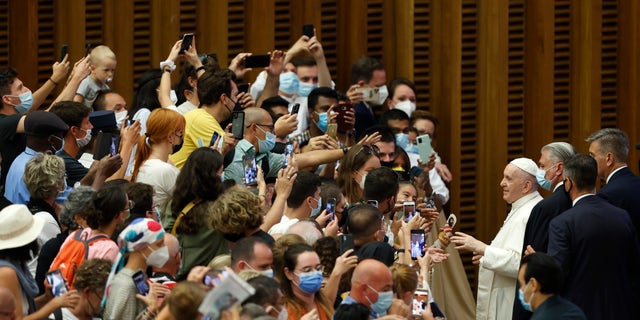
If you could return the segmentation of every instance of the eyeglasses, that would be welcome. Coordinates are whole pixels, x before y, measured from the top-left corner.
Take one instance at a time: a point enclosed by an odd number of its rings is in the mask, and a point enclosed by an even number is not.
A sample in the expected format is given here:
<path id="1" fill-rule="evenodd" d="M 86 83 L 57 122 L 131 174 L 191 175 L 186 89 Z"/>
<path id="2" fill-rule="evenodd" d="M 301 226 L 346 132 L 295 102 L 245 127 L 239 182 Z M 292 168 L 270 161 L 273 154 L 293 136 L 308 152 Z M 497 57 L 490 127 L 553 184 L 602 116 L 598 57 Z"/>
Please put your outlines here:
<path id="1" fill-rule="evenodd" d="M 380 157 L 380 152 L 379 148 L 375 145 L 370 145 L 372 146 L 366 145 L 362 145 L 361 149 L 358 151 L 354 157 L 354 158 L 357 157 L 360 152 L 364 152 L 367 155 L 375 155 L 376 157 Z"/>

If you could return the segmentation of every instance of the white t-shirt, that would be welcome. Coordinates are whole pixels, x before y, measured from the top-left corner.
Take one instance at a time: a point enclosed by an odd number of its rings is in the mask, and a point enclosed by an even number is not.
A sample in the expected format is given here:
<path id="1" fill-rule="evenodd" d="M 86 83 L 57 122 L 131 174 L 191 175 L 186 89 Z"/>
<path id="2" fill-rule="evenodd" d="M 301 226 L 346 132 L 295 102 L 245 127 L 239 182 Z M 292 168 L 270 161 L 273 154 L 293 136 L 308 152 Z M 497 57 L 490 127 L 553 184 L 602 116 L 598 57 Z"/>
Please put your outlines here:
<path id="1" fill-rule="evenodd" d="M 175 187 L 175 183 L 180 170 L 176 167 L 168 163 L 158 159 L 149 159 L 144 162 L 140 168 L 136 178 L 136 182 L 146 183 L 154 187 L 154 195 L 153 197 L 155 205 L 161 208 L 165 206 L 167 199 L 171 197 Z"/>
<path id="2" fill-rule="evenodd" d="M 69 309 L 65 308 L 61 308 L 62 318 L 64 320 L 79 320 Z M 49 315 L 48 319 L 53 320 L 55 320 L 56 319 L 54 314 L 50 314 L 52 315 Z M 94 317 L 91 319 L 95 320 L 99 320 L 102 318 L 98 318 Z"/>
<path id="3" fill-rule="evenodd" d="M 59 225 L 53 217 L 49 212 L 42 211 L 33 215 L 39 217 L 45 221 L 44 226 L 42 230 L 36 239 L 39 247 L 41 248 L 45 243 L 51 239 L 56 237 L 61 231 Z M 29 261 L 27 265 L 31 274 L 35 277 L 37 266 L 38 255 L 36 255 L 33 260 Z"/>
<path id="4" fill-rule="evenodd" d="M 280 222 L 271 227 L 268 232 L 271 235 L 282 234 L 286 234 L 290 226 L 291 226 L 300 220 L 296 218 L 291 219 L 283 215 Z"/>
<path id="5" fill-rule="evenodd" d="M 182 105 L 177 106 L 177 111 L 183 115 L 190 111 L 197 109 L 199 107 L 189 102 L 191 101 L 186 100 L 186 101 L 181 104 Z"/>

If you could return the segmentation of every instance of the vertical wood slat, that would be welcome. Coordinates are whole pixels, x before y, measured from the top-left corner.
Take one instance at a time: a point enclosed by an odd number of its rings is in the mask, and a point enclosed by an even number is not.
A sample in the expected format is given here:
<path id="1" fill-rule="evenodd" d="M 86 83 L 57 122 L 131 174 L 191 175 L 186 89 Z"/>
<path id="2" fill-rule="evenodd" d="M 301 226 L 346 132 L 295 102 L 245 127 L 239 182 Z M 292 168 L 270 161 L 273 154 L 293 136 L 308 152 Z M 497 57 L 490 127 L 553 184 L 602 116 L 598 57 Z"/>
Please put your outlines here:
<path id="1" fill-rule="evenodd" d="M 635 147 L 635 144 L 639 143 L 640 133 L 638 126 L 640 122 L 640 114 L 638 106 L 640 105 L 640 65 L 640 21 L 636 18 L 640 16 L 640 2 L 632 0 L 620 0 L 618 10 L 618 39 L 617 44 L 618 48 L 617 79 L 618 117 L 618 126 L 629 135 L 631 146 L 630 145 L 628 164 L 634 172 L 638 173 L 638 152 Z"/>
<path id="2" fill-rule="evenodd" d="M 9 50 L 9 64 L 19 73 L 19 77 L 25 85 L 30 86 L 33 91 L 36 91 L 38 78 L 37 69 L 33 66 L 38 57 L 37 56 L 38 49 L 37 45 L 38 35 L 38 0 L 29 0 L 25 1 L 9 1 L 9 42 L 11 45 L 11 50 Z"/>
<path id="3" fill-rule="evenodd" d="M 507 75 L 508 91 L 508 134 L 507 143 L 508 160 L 514 159 L 524 155 L 524 140 L 525 142 L 524 127 L 527 127 L 524 115 L 524 35 L 524 0 L 508 0 L 508 35 L 507 39 L 508 51 L 508 71 Z"/>
<path id="4" fill-rule="evenodd" d="M 541 147 L 553 140 L 553 130 L 540 130 L 541 127 L 549 128 L 548 124 L 553 123 L 554 117 L 554 105 L 553 101 L 554 77 L 554 0 L 540 0 L 538 1 L 525 1 L 525 54 L 525 74 L 526 78 L 524 92 L 524 100 L 526 124 L 524 134 L 525 138 L 525 154 L 536 161 Z"/>
<path id="5" fill-rule="evenodd" d="M 351 65 L 361 56 L 367 53 L 367 37 L 365 36 L 367 31 L 367 15 L 363 13 L 367 12 L 367 4 L 366 0 L 354 0 L 350 1 L 338 1 L 337 4 L 338 35 L 337 54 L 338 63 L 336 84 L 338 89 L 342 89 L 346 92 L 351 81 Z M 359 14 L 352 14 L 357 12 Z"/>
<path id="6" fill-rule="evenodd" d="M 618 63 L 617 58 L 618 54 L 617 50 L 618 14 L 618 0 L 602 0 L 602 14 L 601 12 L 602 21 L 601 26 L 602 30 L 601 41 L 601 77 L 600 81 L 601 85 L 601 127 L 617 127 L 617 72 L 616 67 Z"/>
<path id="7" fill-rule="evenodd" d="M 246 0 L 245 5 L 245 39 L 253 39 L 250 41 L 245 41 L 245 52 L 251 52 L 254 54 L 265 54 L 270 51 L 275 47 L 275 0 Z M 257 76 L 261 70 L 255 69 L 246 75 L 244 81 L 253 81 Z"/>
<path id="8" fill-rule="evenodd" d="M 495 236 L 505 217 L 506 209 L 499 183 L 502 177 L 504 166 L 507 162 L 508 102 L 508 17 L 509 4 L 508 0 L 480 0 L 478 4 L 478 72 L 477 84 L 478 96 L 477 116 L 478 126 L 477 172 L 478 179 L 482 184 L 477 186 L 476 195 L 477 208 L 476 229 L 478 238 L 487 244 Z"/>
<path id="9" fill-rule="evenodd" d="M 9 65 L 9 52 L 10 48 L 9 35 L 9 20 L 10 18 L 9 3 L 3 0 L 0 4 L 0 66 L 3 68 Z"/>
<path id="10" fill-rule="evenodd" d="M 431 50 L 431 43 L 438 44 L 440 40 L 434 40 L 431 33 L 432 1 L 428 0 L 414 0 L 414 22 L 413 50 L 414 52 L 411 61 L 413 70 L 411 79 L 416 87 L 416 103 L 418 109 L 431 110 L 432 103 L 431 94 L 432 90 L 431 81 L 432 80 L 430 67 L 432 63 Z M 452 4 L 461 6 L 459 1 Z M 443 109 L 440 113 L 447 112 Z M 461 16 L 456 18 L 461 20 Z M 437 6 L 434 0 L 433 4 Z"/>
<path id="11" fill-rule="evenodd" d="M 338 78 L 338 70 L 337 45 L 338 33 L 337 10 L 337 0 L 321 0 L 321 21 L 320 26 L 315 28 L 321 30 L 322 35 L 322 39 L 321 39 L 325 56 L 333 81 L 338 84 L 337 89 L 343 89 L 339 85 L 337 78 Z"/>
<path id="12" fill-rule="evenodd" d="M 570 82 L 571 128 L 571 135 L 574 147 L 580 152 L 587 152 L 588 146 L 583 141 L 592 132 L 600 128 L 601 107 L 601 69 L 602 63 L 601 59 L 602 5 L 602 0 L 595 0 L 591 1 L 571 1 L 571 15 Z"/>
<path id="13" fill-rule="evenodd" d="M 553 96 L 554 102 L 554 111 L 553 132 L 555 141 L 562 141 L 571 142 L 570 137 L 570 64 L 570 31 L 571 23 L 570 0 L 555 0 L 554 3 L 554 84 Z"/>
<path id="14" fill-rule="evenodd" d="M 413 80 L 414 70 L 414 52 L 412 44 L 414 43 L 414 32 L 409 32 L 414 26 L 414 8 L 415 4 L 414 0 L 409 0 L 405 1 L 395 1 L 394 20 L 397 23 L 383 23 L 383 25 L 391 25 L 395 26 L 393 37 L 394 41 L 387 41 L 383 38 L 383 46 L 387 47 L 391 46 L 396 50 L 395 55 L 395 77 L 404 77 Z M 392 62 L 385 58 L 386 66 Z"/>
<path id="15" fill-rule="evenodd" d="M 219 62 L 222 67 L 228 65 L 229 23 L 228 14 L 221 18 L 220 13 L 227 13 L 229 9 L 229 5 L 228 1 L 210 0 L 201 0 L 196 1 L 197 11 L 196 9 L 197 18 L 197 30 L 198 34 L 197 45 L 199 52 L 204 53 L 216 53 Z"/>
<path id="16" fill-rule="evenodd" d="M 117 59 L 116 75 L 114 77 L 114 82 L 110 85 L 113 90 L 123 96 L 130 105 L 133 101 L 134 75 L 134 54 L 130 54 L 134 52 L 134 19 L 121 19 L 122 16 L 133 17 L 134 13 L 134 2 L 127 0 L 112 0 L 103 3 L 104 13 L 104 25 L 103 34 L 104 44 L 110 47 L 116 55 Z"/>
<path id="17" fill-rule="evenodd" d="M 302 34 L 302 26 L 305 24 L 313 24 L 316 30 L 316 37 L 322 41 L 322 18 L 321 14 L 322 10 L 322 0 L 308 0 L 302 1 L 290 0 L 290 33 L 291 37 L 289 46 L 293 44 Z M 287 49 L 285 48 L 277 48 L 280 49 Z"/>

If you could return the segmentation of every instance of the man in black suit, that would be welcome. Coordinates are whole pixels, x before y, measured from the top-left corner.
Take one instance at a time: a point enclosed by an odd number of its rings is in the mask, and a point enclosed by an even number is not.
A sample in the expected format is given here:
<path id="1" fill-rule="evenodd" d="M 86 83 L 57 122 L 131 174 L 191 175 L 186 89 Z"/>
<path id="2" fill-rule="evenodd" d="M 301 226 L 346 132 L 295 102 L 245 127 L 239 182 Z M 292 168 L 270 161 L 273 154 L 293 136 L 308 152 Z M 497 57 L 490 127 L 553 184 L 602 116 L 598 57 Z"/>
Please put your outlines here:
<path id="1" fill-rule="evenodd" d="M 563 212 L 571 208 L 572 205 L 571 200 L 563 187 L 563 182 L 564 162 L 575 154 L 575 149 L 571 144 L 564 142 L 553 142 L 546 145 L 541 148 L 541 155 L 538 162 L 539 168 L 536 175 L 538 183 L 543 189 L 554 191 L 551 195 L 536 204 L 532 211 L 526 226 L 523 244 L 522 256 L 525 256 L 525 250 L 529 245 L 535 250 L 541 252 L 547 252 L 549 223 L 554 218 Z M 524 309 L 519 301 L 515 301 L 514 306 L 512 319 L 525 320 L 530 318 L 532 314 Z M 519 283 L 516 284 L 516 295 L 520 288 Z"/>
<path id="2" fill-rule="evenodd" d="M 571 302 L 559 296 L 564 280 L 561 267 L 555 259 L 543 253 L 534 253 L 526 256 L 522 259 L 520 269 L 518 275 L 518 282 L 523 289 L 518 293 L 519 297 L 517 303 L 534 313 L 531 319 L 565 319 L 586 320 L 586 317 L 580 308 Z"/>
<path id="3" fill-rule="evenodd" d="M 638 303 L 638 275 L 637 271 L 640 266 L 640 247 L 636 238 L 636 232 L 627 213 L 623 210 L 612 205 L 602 198 L 595 196 L 595 187 L 598 171 L 596 160 L 585 154 L 577 154 L 565 162 L 564 173 L 564 188 L 569 194 L 573 202 L 573 207 L 552 220 L 549 229 L 549 246 L 548 253 L 560 263 L 565 274 L 566 282 L 562 295 L 580 307 L 590 319 L 633 319 L 637 317 L 636 307 Z"/>
<path id="4" fill-rule="evenodd" d="M 595 132 L 588 137 L 585 141 L 590 142 L 589 149 L 589 154 L 596 160 L 598 167 L 598 177 L 607 184 L 599 190 L 598 195 L 606 199 L 612 204 L 627 211 L 636 229 L 636 232 L 640 231 L 640 177 L 636 176 L 629 168 L 627 164 L 629 149 L 629 139 L 626 133 L 618 129 L 612 128 L 605 128 Z"/>
<path id="5" fill-rule="evenodd" d="M 361 56 L 352 66 L 351 75 L 351 86 L 348 91 L 347 94 L 354 108 L 356 120 L 354 129 L 358 140 L 362 137 L 365 130 L 370 127 L 378 123 L 374 110 L 384 105 L 389 93 L 386 84 L 386 72 L 381 61 L 377 59 L 365 56 Z M 373 90 L 378 92 L 377 98 L 364 96 L 365 89 L 367 93 Z"/>

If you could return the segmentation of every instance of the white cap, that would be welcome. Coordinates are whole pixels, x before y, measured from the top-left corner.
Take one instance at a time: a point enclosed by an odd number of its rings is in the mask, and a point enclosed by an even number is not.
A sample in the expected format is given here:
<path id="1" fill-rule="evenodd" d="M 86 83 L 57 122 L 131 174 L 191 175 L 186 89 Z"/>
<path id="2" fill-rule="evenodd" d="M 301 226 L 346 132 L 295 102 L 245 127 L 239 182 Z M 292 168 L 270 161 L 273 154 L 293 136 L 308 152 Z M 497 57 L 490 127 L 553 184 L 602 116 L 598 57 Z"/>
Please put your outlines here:
<path id="1" fill-rule="evenodd" d="M 535 177 L 537 172 L 538 168 L 537 164 L 532 160 L 528 158 L 518 158 L 513 160 L 509 163 L 514 165 L 525 172 Z"/>

